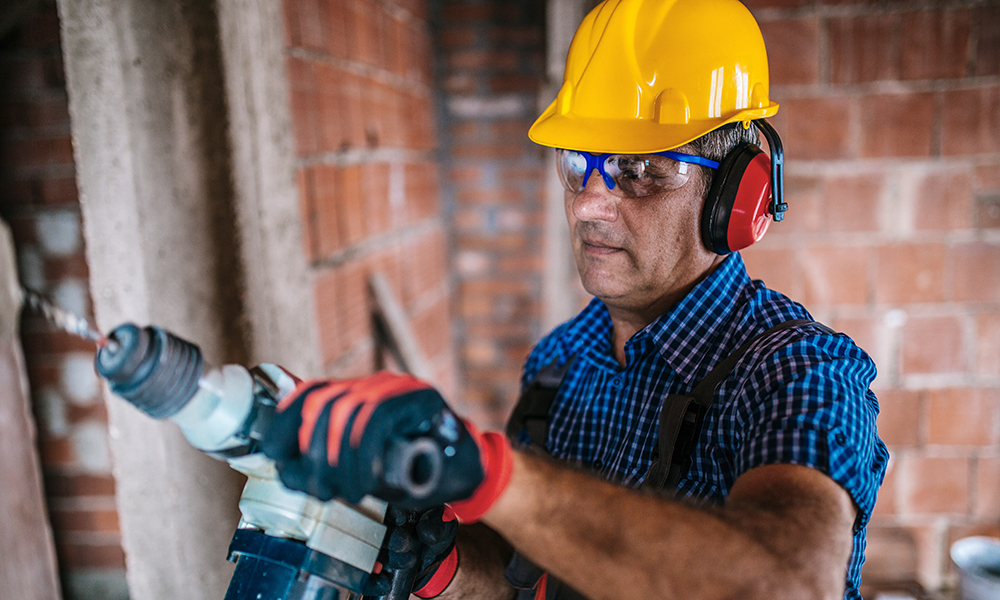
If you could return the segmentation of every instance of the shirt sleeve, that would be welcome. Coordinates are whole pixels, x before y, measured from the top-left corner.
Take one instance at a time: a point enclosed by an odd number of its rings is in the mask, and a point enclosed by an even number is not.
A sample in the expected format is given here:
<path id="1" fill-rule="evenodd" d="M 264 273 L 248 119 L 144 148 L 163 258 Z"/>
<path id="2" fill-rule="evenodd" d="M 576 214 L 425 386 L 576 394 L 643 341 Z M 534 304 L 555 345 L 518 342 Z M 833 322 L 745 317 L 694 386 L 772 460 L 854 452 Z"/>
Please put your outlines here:
<path id="1" fill-rule="evenodd" d="M 831 336 L 827 335 L 803 339 L 786 346 L 766 359 L 753 371 L 743 387 L 743 405 L 746 425 L 737 458 L 739 474 L 767 464 L 798 464 L 816 469 L 828 475 L 848 492 L 859 510 L 855 528 L 863 527 L 870 517 L 887 465 L 888 453 L 876 430 L 878 403 L 869 386 L 876 374 L 875 365 L 867 355 L 843 335 Z"/>

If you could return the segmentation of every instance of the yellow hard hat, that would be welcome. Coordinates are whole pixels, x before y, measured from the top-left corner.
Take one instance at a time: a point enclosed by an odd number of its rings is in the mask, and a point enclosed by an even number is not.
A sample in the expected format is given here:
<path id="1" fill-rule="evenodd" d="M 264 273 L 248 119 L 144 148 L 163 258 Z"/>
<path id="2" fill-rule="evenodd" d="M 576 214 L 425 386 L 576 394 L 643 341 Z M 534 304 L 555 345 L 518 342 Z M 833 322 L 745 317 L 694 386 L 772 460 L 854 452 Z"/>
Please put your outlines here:
<path id="1" fill-rule="evenodd" d="M 577 30 L 569 51 L 563 85 L 557 97 L 529 129 L 529 138 L 544 146 L 604 153 L 651 153 L 677 148 L 723 125 L 774 116 L 779 105 L 770 101 L 767 56 L 760 30 L 751 13 L 737 0 L 606 0 L 590 12 Z"/>

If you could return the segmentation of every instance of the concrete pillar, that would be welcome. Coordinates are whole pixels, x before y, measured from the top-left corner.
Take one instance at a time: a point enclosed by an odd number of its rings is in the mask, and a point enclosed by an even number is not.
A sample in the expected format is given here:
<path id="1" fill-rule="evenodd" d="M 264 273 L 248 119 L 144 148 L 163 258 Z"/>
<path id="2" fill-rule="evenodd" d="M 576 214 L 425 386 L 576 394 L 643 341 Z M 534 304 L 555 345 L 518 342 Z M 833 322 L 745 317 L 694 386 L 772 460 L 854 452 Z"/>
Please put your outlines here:
<path id="1" fill-rule="evenodd" d="M 295 178 L 295 160 L 287 75 L 285 67 L 284 24 L 281 1 L 275 0 L 218 0 L 219 26 L 229 112 L 235 204 L 245 273 L 246 312 L 251 334 L 250 345 L 252 362 L 275 362 L 302 376 L 317 376 L 322 373 L 311 278 L 304 249 L 302 216 Z"/>
<path id="2" fill-rule="evenodd" d="M 127 320 L 161 325 L 200 345 L 211 363 L 245 361 L 249 355 L 242 323 L 242 259 L 238 249 L 229 161 L 226 114 L 214 3 L 197 0 L 58 0 L 72 128 L 95 316 L 103 331 Z M 155 422 L 114 397 L 107 397 L 118 505 L 130 593 L 133 600 L 161 599 L 210 600 L 222 599 L 231 571 L 225 552 L 237 521 L 240 478 L 225 465 L 191 449 L 173 424 Z"/>
<path id="3" fill-rule="evenodd" d="M 545 196 L 545 240 L 544 244 L 545 270 L 543 280 L 543 309 L 542 330 L 546 331 L 573 316 L 577 311 L 582 300 L 578 291 L 582 291 L 573 255 L 565 213 L 563 188 L 556 172 L 555 151 L 547 151 L 544 186 Z M 539 114 L 554 100 L 562 84 L 565 62 L 569 47 L 577 28 L 589 10 L 598 3 L 594 0 L 549 0 L 546 7 L 546 73 L 547 79 L 539 96 Z"/>
<path id="4" fill-rule="evenodd" d="M 48 519 L 42 486 L 41 467 L 37 451 L 36 428 L 32 416 L 23 356 L 17 333 L 20 302 L 13 242 L 7 225 L 0 220 L 0 458 L 0 480 L 5 488 L 0 495 L 0 552 L 0 588 L 5 596 L 22 600 L 45 600 L 61 598 L 52 533 Z"/>

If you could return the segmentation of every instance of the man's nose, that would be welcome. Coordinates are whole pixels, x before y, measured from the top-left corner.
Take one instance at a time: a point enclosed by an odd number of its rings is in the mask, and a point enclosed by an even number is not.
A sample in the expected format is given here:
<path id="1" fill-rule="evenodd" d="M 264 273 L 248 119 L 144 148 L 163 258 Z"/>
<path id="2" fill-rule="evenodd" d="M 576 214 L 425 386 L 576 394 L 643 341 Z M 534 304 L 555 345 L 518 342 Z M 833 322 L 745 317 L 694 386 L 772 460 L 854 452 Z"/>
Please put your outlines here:
<path id="1" fill-rule="evenodd" d="M 574 196 L 571 206 L 574 216 L 581 221 L 613 221 L 617 220 L 618 214 L 617 198 L 608 189 L 600 173 L 595 169 L 591 172 L 585 188 Z"/>

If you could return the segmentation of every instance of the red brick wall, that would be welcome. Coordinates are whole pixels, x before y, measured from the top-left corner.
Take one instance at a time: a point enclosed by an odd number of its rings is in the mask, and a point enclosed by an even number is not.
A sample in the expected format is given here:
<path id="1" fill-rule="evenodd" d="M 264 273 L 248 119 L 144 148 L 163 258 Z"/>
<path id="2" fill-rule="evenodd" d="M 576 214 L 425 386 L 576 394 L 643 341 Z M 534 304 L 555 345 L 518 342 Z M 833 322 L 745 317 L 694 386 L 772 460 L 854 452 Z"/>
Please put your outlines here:
<path id="1" fill-rule="evenodd" d="M 497 0 L 474 2 L 449 0 L 436 3 L 438 65 L 442 111 L 444 189 L 454 241 L 452 264 L 456 285 L 456 338 L 471 416 L 484 425 L 501 426 L 518 394 L 520 368 L 530 348 L 541 334 L 544 204 L 542 196 L 543 151 L 528 140 L 526 133 L 538 110 L 538 94 L 544 75 L 544 2 Z"/>
<path id="2" fill-rule="evenodd" d="M 449 289 L 447 269 L 448 241 L 440 204 L 433 105 L 431 49 L 426 2 L 419 0 L 285 0 L 286 52 L 297 163 L 297 175 L 306 233 L 306 251 L 313 273 L 324 368 L 332 375 L 353 375 L 371 372 L 377 365 L 370 311 L 369 276 L 376 272 L 384 274 L 407 313 L 436 374 L 436 382 L 453 396 L 457 386 L 451 343 Z"/>
<path id="3" fill-rule="evenodd" d="M 881 371 L 875 385 L 883 407 L 878 427 L 894 455 L 870 532 L 865 584 L 898 589 L 936 588 L 949 582 L 948 547 L 954 539 L 975 532 L 1000 533 L 1000 267 L 1000 8 L 993 2 L 866 2 L 862 0 L 748 0 L 768 43 L 774 98 L 783 105 L 773 122 L 786 143 L 789 214 L 760 245 L 744 253 L 751 273 L 806 305 L 819 318 L 854 337 L 876 360 Z M 541 226 L 541 154 L 525 136 L 538 109 L 545 31 L 542 2 L 440 0 L 436 41 L 443 112 L 444 184 L 455 240 L 452 267 L 458 282 L 456 330 L 467 395 L 485 422 L 501 423 L 515 397 L 520 364 L 540 332 Z"/>
<path id="4" fill-rule="evenodd" d="M 79 314 L 91 315 L 87 266 L 85 260 L 70 134 L 69 116 L 59 41 L 59 25 L 54 2 L 46 2 L 0 41 L 0 214 L 13 228 L 22 282 L 46 294 Z M 39 317 L 27 313 L 22 320 L 22 338 L 38 429 L 46 492 L 66 598 L 88 598 L 97 585 L 107 598 L 117 598 L 124 585 L 124 567 L 107 444 L 107 416 L 92 367 L 93 345 L 51 330 Z M 97 568 L 103 573 L 96 581 L 91 577 Z"/>
<path id="5" fill-rule="evenodd" d="M 949 543 L 974 532 L 1000 535 L 1000 199 L 1000 5 L 980 2 L 899 2 L 893 3 L 756 0 L 747 2 L 759 19 L 770 54 L 773 97 L 783 105 L 773 122 L 785 141 L 790 209 L 786 222 L 775 226 L 762 244 L 744 253 L 751 273 L 803 303 L 818 317 L 855 338 L 875 359 L 880 369 L 875 388 L 881 401 L 880 432 L 893 457 L 870 530 L 866 584 L 917 584 L 933 589 L 949 581 Z"/>

